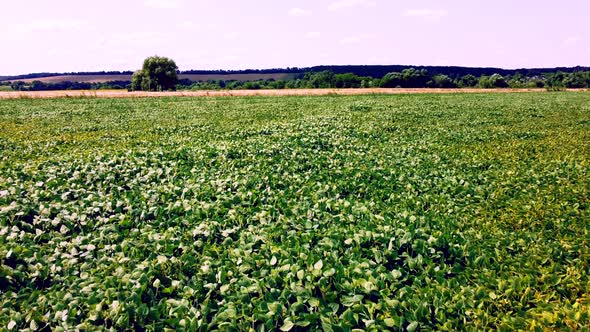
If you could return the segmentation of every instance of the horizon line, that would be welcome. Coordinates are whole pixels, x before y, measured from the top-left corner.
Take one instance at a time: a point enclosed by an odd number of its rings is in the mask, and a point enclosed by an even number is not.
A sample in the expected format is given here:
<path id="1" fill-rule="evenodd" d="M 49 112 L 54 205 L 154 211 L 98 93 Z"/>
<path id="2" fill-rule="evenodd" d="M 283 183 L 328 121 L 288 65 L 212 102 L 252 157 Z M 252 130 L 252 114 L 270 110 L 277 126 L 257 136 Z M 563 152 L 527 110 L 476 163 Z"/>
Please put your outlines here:
<path id="1" fill-rule="evenodd" d="M 239 69 L 197 69 L 179 70 L 181 74 L 189 71 L 218 72 L 229 71 L 234 72 L 272 70 L 306 69 L 310 69 L 320 67 L 399 67 L 418 68 L 425 67 L 448 68 L 486 69 L 495 69 L 511 71 L 526 70 L 538 70 L 561 69 L 590 68 L 590 65 L 561 66 L 537 67 L 522 67 L 510 68 L 490 66 L 473 66 L 451 65 L 418 65 L 396 64 L 358 64 L 334 65 L 318 65 L 298 67 L 299 66 L 288 67 L 253 68 Z M 126 72 L 133 72 L 138 69 L 133 70 L 108 70 L 86 71 L 48 71 L 23 73 L 14 75 L 0 74 L 0 77 L 15 77 L 27 75 L 42 74 L 67 74 L 90 73 L 100 73 L 117 72 L 121 73 Z"/>

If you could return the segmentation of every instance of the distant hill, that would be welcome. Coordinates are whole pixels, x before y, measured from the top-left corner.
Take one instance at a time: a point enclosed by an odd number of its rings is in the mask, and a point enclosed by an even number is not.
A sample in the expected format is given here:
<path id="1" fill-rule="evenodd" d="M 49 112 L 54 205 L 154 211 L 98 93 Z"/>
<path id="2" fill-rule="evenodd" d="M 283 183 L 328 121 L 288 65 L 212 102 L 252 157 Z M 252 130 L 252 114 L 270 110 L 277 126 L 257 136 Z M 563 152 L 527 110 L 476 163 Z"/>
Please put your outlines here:
<path id="1" fill-rule="evenodd" d="M 251 81 L 272 79 L 277 80 L 287 80 L 300 77 L 307 72 L 316 72 L 328 70 L 337 74 L 352 73 L 361 76 L 370 76 L 376 78 L 381 78 L 389 72 L 400 72 L 405 69 L 413 68 L 427 70 L 430 75 L 443 74 L 455 79 L 470 74 L 476 76 L 497 74 L 506 75 L 514 75 L 518 73 L 527 77 L 539 76 L 548 73 L 560 71 L 569 73 L 579 71 L 590 71 L 590 67 L 566 67 L 509 69 L 481 67 L 439 66 L 382 65 L 335 65 L 333 66 L 318 66 L 302 68 L 293 67 L 289 68 L 256 69 L 238 70 L 192 70 L 182 71 L 178 78 L 194 81 L 221 80 Z M 54 73 L 36 73 L 13 76 L 0 76 L 0 81 L 23 81 L 28 83 L 37 80 L 47 83 L 56 83 L 69 81 L 74 82 L 100 83 L 114 81 L 131 81 L 132 71 L 108 71 L 98 72 Z"/>
<path id="2" fill-rule="evenodd" d="M 102 71 L 100 72 L 81 72 L 59 73 L 51 73 L 47 72 L 39 73 L 33 73 L 21 75 L 9 76 L 4 76 L 0 80 L 9 81 L 25 81 L 25 80 L 38 78 L 41 79 L 45 79 L 49 77 L 63 76 L 72 77 L 97 76 L 111 77 L 118 76 L 122 76 L 130 77 L 134 73 L 131 71 L 122 71 L 124 72 L 116 71 L 110 71 L 106 72 Z M 116 80 L 115 78 L 111 80 Z"/>
<path id="3" fill-rule="evenodd" d="M 405 69 L 414 68 L 419 70 L 424 68 L 431 75 L 443 74 L 453 78 L 458 78 L 470 74 L 475 76 L 499 74 L 504 76 L 507 75 L 514 75 L 518 73 L 524 76 L 531 77 L 553 72 L 561 71 L 569 73 L 579 71 L 589 71 L 590 67 L 583 67 L 579 66 L 575 67 L 539 68 L 507 69 L 488 67 L 470 67 L 448 66 L 420 66 L 398 65 L 361 65 L 357 66 L 320 66 L 312 67 L 304 71 L 311 71 L 315 72 L 319 71 L 328 70 L 337 74 L 348 73 L 353 73 L 360 76 L 369 76 L 377 78 L 381 78 L 389 72 L 400 72 Z"/>
<path id="4" fill-rule="evenodd" d="M 192 70 L 181 72 L 184 74 L 209 74 L 214 73 L 218 74 L 257 73 L 279 73 L 302 74 L 308 72 L 331 71 L 336 74 L 353 73 L 359 76 L 370 76 L 376 78 L 381 78 L 388 73 L 393 72 L 400 72 L 406 69 L 414 68 L 427 70 L 430 75 L 443 74 L 455 78 L 471 74 L 475 76 L 499 74 L 504 75 L 512 75 L 519 73 L 524 76 L 531 77 L 553 72 L 561 71 L 570 73 L 577 71 L 590 71 L 590 67 L 583 67 L 579 66 L 575 67 L 539 68 L 507 69 L 489 67 L 471 67 L 449 66 L 423 66 L 401 65 L 328 65 L 300 68 L 295 67 L 283 69 L 283 68 L 255 70 L 250 69 L 241 71 L 223 70 L 214 71 Z"/>
<path id="5" fill-rule="evenodd" d="M 34 81 L 40 81 L 44 83 L 57 83 L 68 82 L 91 83 L 100 83 L 116 81 L 131 81 L 132 74 L 101 74 L 86 73 L 82 74 L 50 74 L 46 76 L 41 76 L 37 74 L 31 74 L 35 77 L 26 77 L 29 75 L 24 75 L 8 77 L 1 81 L 22 81 L 26 83 L 30 83 Z M 178 79 L 187 79 L 193 81 L 223 80 L 227 81 L 231 80 L 240 81 L 250 81 L 274 79 L 275 80 L 288 80 L 294 78 L 295 74 L 287 73 L 238 73 L 226 74 L 211 73 L 207 74 L 180 74 Z"/>

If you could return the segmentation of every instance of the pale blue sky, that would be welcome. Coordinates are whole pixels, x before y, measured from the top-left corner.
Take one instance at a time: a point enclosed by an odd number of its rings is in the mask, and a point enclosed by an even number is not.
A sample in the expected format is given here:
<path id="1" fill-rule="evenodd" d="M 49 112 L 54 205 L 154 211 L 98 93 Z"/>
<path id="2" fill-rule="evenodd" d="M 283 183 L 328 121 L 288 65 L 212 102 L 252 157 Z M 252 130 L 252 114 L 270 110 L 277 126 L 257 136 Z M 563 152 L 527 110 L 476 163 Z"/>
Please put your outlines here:
<path id="1" fill-rule="evenodd" d="M 437 0 L 404 1 L 400 0 L 307 0 L 293 1 L 259 0 L 242 1 L 182 0 L 133 0 L 125 1 L 39 0 L 17 1 L 1 0 L 0 19 L 2 23 L 0 62 L 0 74 L 18 74 L 36 72 L 119 70 L 133 70 L 139 68 L 144 57 L 155 54 L 174 58 L 181 69 L 234 69 L 308 66 L 326 64 L 382 64 L 492 66 L 508 68 L 590 65 L 590 0 Z"/>

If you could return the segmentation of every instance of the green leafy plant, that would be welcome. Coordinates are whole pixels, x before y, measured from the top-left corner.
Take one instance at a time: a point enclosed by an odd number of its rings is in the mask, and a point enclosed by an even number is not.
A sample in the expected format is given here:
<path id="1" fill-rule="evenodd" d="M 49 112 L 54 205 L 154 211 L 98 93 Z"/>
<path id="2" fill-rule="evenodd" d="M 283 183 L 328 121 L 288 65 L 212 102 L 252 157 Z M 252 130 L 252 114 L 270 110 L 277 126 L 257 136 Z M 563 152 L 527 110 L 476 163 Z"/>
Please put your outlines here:
<path id="1" fill-rule="evenodd" d="M 521 329 L 584 330 L 590 326 L 590 247 L 588 241 L 590 213 L 590 114 L 588 93 L 561 93 L 286 97 L 137 98 L 121 99 L 81 98 L 5 100 L 0 105 L 0 327 L 7 330 L 269 330 L 384 331 Z"/>

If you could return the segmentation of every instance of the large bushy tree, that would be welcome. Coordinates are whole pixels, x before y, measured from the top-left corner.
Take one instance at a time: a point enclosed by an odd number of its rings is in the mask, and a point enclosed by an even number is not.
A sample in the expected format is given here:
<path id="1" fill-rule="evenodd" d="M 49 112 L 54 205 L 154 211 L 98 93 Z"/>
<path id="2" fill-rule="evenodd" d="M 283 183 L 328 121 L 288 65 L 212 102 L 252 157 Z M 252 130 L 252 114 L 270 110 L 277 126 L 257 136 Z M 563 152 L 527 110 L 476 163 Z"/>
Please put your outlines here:
<path id="1" fill-rule="evenodd" d="M 136 71 L 133 75 L 131 86 L 133 90 L 154 91 L 163 91 L 174 90 L 178 81 L 178 68 L 175 62 L 171 59 L 164 57 L 156 56 L 152 56 L 145 59 L 141 70 Z"/>

